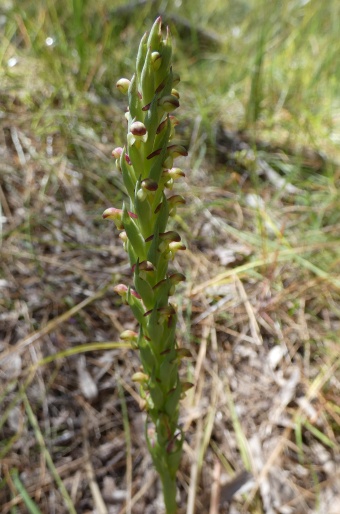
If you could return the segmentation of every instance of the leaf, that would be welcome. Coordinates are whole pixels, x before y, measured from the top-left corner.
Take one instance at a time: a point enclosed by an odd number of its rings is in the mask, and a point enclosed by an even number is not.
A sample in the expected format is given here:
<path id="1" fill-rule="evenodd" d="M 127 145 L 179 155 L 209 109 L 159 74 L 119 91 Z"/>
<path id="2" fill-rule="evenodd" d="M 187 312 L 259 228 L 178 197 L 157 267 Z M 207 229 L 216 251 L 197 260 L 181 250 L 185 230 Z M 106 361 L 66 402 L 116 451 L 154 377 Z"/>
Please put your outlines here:
<path id="1" fill-rule="evenodd" d="M 135 222 L 130 216 L 124 203 L 123 208 L 122 222 L 123 220 L 124 229 L 133 248 L 136 254 L 140 261 L 146 260 L 146 246 L 143 238 L 138 227 Z"/>
<path id="2" fill-rule="evenodd" d="M 154 292 L 152 288 L 149 283 L 140 277 L 139 272 L 139 263 L 138 259 L 135 266 L 134 275 L 134 282 L 135 288 L 138 293 L 142 298 L 144 304 L 147 310 L 154 308 Z"/>

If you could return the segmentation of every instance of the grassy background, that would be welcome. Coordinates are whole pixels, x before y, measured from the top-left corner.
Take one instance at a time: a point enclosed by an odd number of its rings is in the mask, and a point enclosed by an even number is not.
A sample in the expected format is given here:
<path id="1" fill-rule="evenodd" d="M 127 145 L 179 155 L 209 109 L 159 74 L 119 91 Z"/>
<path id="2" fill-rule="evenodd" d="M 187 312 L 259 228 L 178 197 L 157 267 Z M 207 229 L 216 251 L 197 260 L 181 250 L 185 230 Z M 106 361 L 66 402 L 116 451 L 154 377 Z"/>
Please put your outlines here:
<path id="1" fill-rule="evenodd" d="M 188 438 L 179 479 L 180 512 L 226 512 L 219 505 L 229 501 L 230 512 L 339 513 L 340 385 L 339 379 L 340 277 L 339 227 L 340 223 L 340 61 L 340 6 L 338 0 L 238 1 L 174 1 L 129 3 L 105 0 L 5 1 L 0 5 L 0 153 L 1 256 L 0 295 L 0 502 L 4 513 L 46 512 L 161 513 L 158 487 L 143 441 L 143 417 L 138 406 L 138 394 L 129 377 L 138 369 L 138 358 L 118 339 L 122 328 L 134 327 L 131 315 L 111 290 L 113 284 L 130 276 L 116 232 L 100 218 L 105 207 L 120 205 L 124 194 L 121 179 L 110 158 L 112 148 L 124 142 L 124 101 L 114 86 L 119 77 L 131 77 L 140 38 L 160 12 L 174 36 L 174 69 L 179 72 L 181 101 L 179 134 L 190 153 L 181 164 L 187 177 L 177 189 L 189 199 L 175 220 L 189 249 L 173 266 L 187 275 L 187 283 L 176 299 L 179 315 L 179 343 L 190 348 L 193 355 L 182 371 L 197 384 L 184 403 L 182 421 Z M 248 470 L 246 489 L 231 500 L 232 481 Z"/>

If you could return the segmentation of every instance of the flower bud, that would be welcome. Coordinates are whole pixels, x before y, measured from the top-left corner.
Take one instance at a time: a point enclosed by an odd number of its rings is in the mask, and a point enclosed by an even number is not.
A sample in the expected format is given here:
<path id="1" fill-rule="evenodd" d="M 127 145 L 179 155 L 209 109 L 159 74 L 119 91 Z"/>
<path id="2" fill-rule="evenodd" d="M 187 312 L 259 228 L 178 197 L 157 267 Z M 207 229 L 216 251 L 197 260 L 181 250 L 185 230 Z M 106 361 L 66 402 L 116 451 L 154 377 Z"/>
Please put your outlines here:
<path id="1" fill-rule="evenodd" d="M 131 81 L 125 78 L 122 78 L 117 81 L 116 86 L 119 91 L 124 94 L 127 94 Z"/>
<path id="2" fill-rule="evenodd" d="M 181 237 L 180 236 L 177 232 L 173 231 L 166 231 L 168 232 L 160 233 L 159 235 L 160 239 L 161 239 L 164 241 L 177 242 L 181 241 Z"/>
<path id="3" fill-rule="evenodd" d="M 172 126 L 173 127 L 177 126 L 179 124 L 178 120 L 175 116 L 171 115 L 164 120 L 163 120 L 157 128 L 156 133 L 158 134 L 166 127 L 168 120 L 169 119 Z"/>
<path id="4" fill-rule="evenodd" d="M 162 61 L 161 55 L 159 52 L 155 51 L 151 53 L 151 60 L 153 69 L 156 71 L 159 69 Z"/>
<path id="5" fill-rule="evenodd" d="M 133 382 L 142 383 L 144 383 L 148 381 L 150 377 L 146 374 L 142 372 L 137 372 L 133 374 L 131 378 Z"/>
<path id="6" fill-rule="evenodd" d="M 147 179 L 143 179 L 141 183 L 142 188 L 150 192 L 154 192 L 157 191 L 158 187 L 158 183 L 149 178 L 145 178 Z"/>
<path id="7" fill-rule="evenodd" d="M 138 337 L 138 333 L 132 330 L 124 330 L 120 335 L 120 339 L 131 342 L 137 342 Z"/>
<path id="8" fill-rule="evenodd" d="M 185 175 L 185 174 L 181 169 L 177 168 L 173 168 L 169 169 L 164 169 L 162 173 L 162 177 L 164 181 L 164 186 L 171 190 L 172 190 L 174 182 L 177 178 L 186 176 Z"/>
<path id="9" fill-rule="evenodd" d="M 188 154 L 188 153 L 184 146 L 175 144 L 176 145 L 171 145 L 167 147 L 167 150 L 172 156 L 174 158 L 178 156 L 187 156 Z"/>
<path id="10" fill-rule="evenodd" d="M 127 140 L 129 145 L 133 145 L 135 143 L 139 143 L 137 146 L 139 149 L 140 143 L 140 141 L 146 142 L 148 137 L 147 129 L 143 123 L 139 121 L 135 121 L 130 125 L 130 130 L 127 136 Z"/>
<path id="11" fill-rule="evenodd" d="M 180 106 L 179 101 L 177 97 L 173 95 L 166 95 L 158 100 L 158 105 L 166 112 L 171 112 Z"/>
<path id="12" fill-rule="evenodd" d="M 185 173 L 179 168 L 170 168 L 172 169 L 167 169 L 163 170 L 162 175 L 162 177 L 166 179 L 166 181 L 170 180 L 170 179 L 174 180 L 180 177 L 185 177 Z"/>
<path id="13" fill-rule="evenodd" d="M 119 295 L 122 297 L 124 297 L 126 296 L 128 291 L 128 287 L 124 284 L 119 284 L 115 286 L 114 286 L 113 290 Z"/>
<path id="14" fill-rule="evenodd" d="M 122 209 L 119 209 L 112 207 L 105 210 L 102 215 L 103 219 L 108 219 L 113 220 L 118 230 L 123 230 L 124 227 L 122 221 Z"/>
<path id="15" fill-rule="evenodd" d="M 158 184 L 150 178 L 145 178 L 147 179 L 142 180 L 141 185 L 137 192 L 137 197 L 138 197 L 140 201 L 144 201 L 148 196 L 151 193 L 155 192 L 158 188 Z"/>
<path id="16" fill-rule="evenodd" d="M 184 274 L 180 273 L 175 273 L 169 276 L 169 280 L 170 280 L 172 284 L 176 285 L 181 282 L 186 280 L 186 278 Z"/>
<path id="17" fill-rule="evenodd" d="M 175 294 L 176 286 L 177 285 L 181 282 L 186 280 L 186 278 L 183 274 L 179 273 L 175 273 L 170 276 L 169 277 L 169 278 L 171 285 L 169 292 L 170 296 L 171 295 Z"/>
<path id="18" fill-rule="evenodd" d="M 169 245 L 168 250 L 169 248 L 169 253 L 172 259 L 174 259 L 174 257 L 177 251 L 186 249 L 186 247 L 183 243 L 179 242 L 170 242 Z"/>
<path id="19" fill-rule="evenodd" d="M 114 286 L 113 290 L 125 300 L 126 300 L 127 295 L 129 288 L 124 284 L 119 284 L 115 286 Z M 136 298 L 139 299 L 141 299 L 141 297 L 134 289 L 130 288 L 130 294 Z"/>
<path id="20" fill-rule="evenodd" d="M 114 159 L 119 159 L 123 151 L 123 148 L 121 147 L 117 147 L 112 150 L 112 157 L 116 158 Z"/>
<path id="21" fill-rule="evenodd" d="M 181 239 L 178 233 L 174 231 L 170 231 L 163 233 L 159 234 L 159 238 L 161 239 L 161 243 L 159 245 L 159 250 L 160 252 L 164 252 L 165 254 L 169 253 L 170 249 L 170 244 L 176 243 L 178 245 L 181 240 Z"/>
<path id="22" fill-rule="evenodd" d="M 122 230 L 119 234 L 119 238 L 124 242 L 122 243 L 126 243 L 128 240 L 127 234 L 125 230 Z"/>
<path id="23" fill-rule="evenodd" d="M 147 130 L 145 126 L 142 122 L 138 121 L 134 121 L 131 125 L 130 127 L 130 131 L 134 136 L 141 137 L 147 134 Z"/>
<path id="24" fill-rule="evenodd" d="M 142 271 L 148 271 L 146 272 L 154 271 L 155 269 L 154 265 L 149 261 L 146 261 L 146 260 L 139 263 L 139 270 Z M 136 265 L 135 263 L 132 267 L 132 271 L 134 272 Z"/>
<path id="25" fill-rule="evenodd" d="M 185 200 L 182 195 L 173 195 L 172 197 L 171 195 L 168 199 L 169 208 L 172 209 L 181 204 L 183 205 L 185 204 Z"/>
<path id="26" fill-rule="evenodd" d="M 102 215 L 103 219 L 109 219 L 114 221 L 116 226 L 118 230 L 123 230 L 124 228 L 122 221 L 122 217 L 123 213 L 122 209 L 118 209 L 113 207 L 106 209 Z M 129 211 L 128 212 L 129 216 L 136 219 L 137 215 L 136 214 Z"/>

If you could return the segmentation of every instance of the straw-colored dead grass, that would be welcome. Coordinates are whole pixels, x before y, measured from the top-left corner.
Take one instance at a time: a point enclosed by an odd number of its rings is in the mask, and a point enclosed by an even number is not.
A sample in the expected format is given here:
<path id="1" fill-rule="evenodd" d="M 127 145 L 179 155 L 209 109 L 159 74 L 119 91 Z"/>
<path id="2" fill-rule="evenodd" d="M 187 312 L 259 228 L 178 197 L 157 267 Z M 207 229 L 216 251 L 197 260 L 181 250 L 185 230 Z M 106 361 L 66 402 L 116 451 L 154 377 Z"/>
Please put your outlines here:
<path id="1" fill-rule="evenodd" d="M 179 512 L 284 513 L 340 512 L 339 463 L 340 434 L 338 337 L 340 325 L 339 283 L 335 241 L 313 241 L 308 249 L 306 239 L 299 226 L 308 216 L 287 191 L 279 193 L 272 180 L 260 175 L 255 189 L 245 167 L 236 167 L 224 177 L 210 172 L 208 164 L 186 177 L 188 204 L 177 219 L 189 248 L 173 265 L 187 274 L 188 282 L 176 298 L 179 315 L 179 344 L 191 349 L 192 357 L 182 368 L 182 374 L 196 385 L 184 400 L 181 420 L 187 436 L 179 479 Z M 43 513 L 72 513 L 72 503 L 77 513 L 162 513 L 161 492 L 144 440 L 144 413 L 140 411 L 137 391 L 130 378 L 139 366 L 138 355 L 118 341 L 121 329 L 135 326 L 130 312 L 112 292 L 112 284 L 122 277 L 128 281 L 130 274 L 116 231 L 100 220 L 100 213 L 119 193 L 120 178 L 113 171 L 97 172 L 109 169 L 110 144 L 92 144 L 90 137 L 78 135 L 70 145 L 61 134 L 51 132 L 49 140 L 43 141 L 29 128 L 31 119 L 27 113 L 19 119 L 12 113 L 1 133 L 0 150 L 3 162 L 0 183 L 3 223 L 2 227 L 0 320 L 1 360 L 1 513 L 27 512 L 10 471 L 17 467 L 22 484 Z M 333 266 L 327 271 L 308 258 L 322 251 Z M 81 345 L 107 341 L 108 345 L 87 353 Z M 337 225 L 330 222 L 323 230 L 333 234 Z M 67 354 L 70 348 L 79 347 L 74 355 Z M 66 489 L 66 495 L 56 477 L 60 478 Z M 72 160 L 76 152 L 83 160 Z"/>

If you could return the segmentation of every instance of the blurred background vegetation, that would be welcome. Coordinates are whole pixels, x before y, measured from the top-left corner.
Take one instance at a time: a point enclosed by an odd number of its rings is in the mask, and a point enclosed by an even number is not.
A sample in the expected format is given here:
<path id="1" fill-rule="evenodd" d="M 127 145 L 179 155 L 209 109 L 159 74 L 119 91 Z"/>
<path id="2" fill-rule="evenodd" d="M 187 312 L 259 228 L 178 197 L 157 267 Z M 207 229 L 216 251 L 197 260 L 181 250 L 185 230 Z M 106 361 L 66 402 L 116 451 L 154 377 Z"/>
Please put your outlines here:
<path id="1" fill-rule="evenodd" d="M 44 512 L 58 511 L 88 511 L 93 503 L 86 487 L 65 493 L 58 476 L 73 483 L 62 464 L 77 460 L 83 435 L 75 419 L 90 410 L 73 396 L 78 390 L 98 413 L 99 432 L 107 445 L 109 436 L 106 390 L 115 391 L 117 404 L 124 405 L 121 391 L 104 383 L 95 358 L 85 361 L 101 399 L 95 401 L 84 385 L 84 362 L 68 353 L 73 346 L 80 355 L 85 344 L 109 341 L 123 352 L 128 350 L 116 343 L 121 327 L 132 320 L 110 290 L 111 284 L 129 271 L 115 234 L 100 218 L 104 208 L 120 205 L 124 194 L 121 179 L 110 157 L 112 148 L 123 144 L 125 131 L 124 112 L 126 101 L 114 87 L 118 78 L 131 77 L 140 38 L 160 13 L 174 38 L 174 70 L 181 75 L 178 133 L 190 154 L 182 164 L 187 176 L 184 189 L 189 201 L 176 219 L 189 250 L 178 266 L 188 275 L 188 288 L 177 300 L 180 312 L 180 340 L 199 353 L 203 337 L 233 365 L 234 372 L 250 378 L 251 406 L 242 390 L 242 380 L 229 391 L 224 370 L 216 370 L 214 353 L 206 355 L 206 375 L 189 363 L 186 373 L 206 381 L 189 399 L 188 409 L 206 399 L 212 404 L 227 398 L 228 407 L 215 422 L 227 427 L 236 444 L 226 447 L 226 438 L 219 439 L 217 428 L 204 432 L 200 464 L 209 462 L 209 451 L 219 456 L 229 476 L 242 465 L 257 475 L 250 463 L 248 442 L 252 434 L 247 414 L 258 402 L 259 412 L 251 414 L 257 429 L 272 407 L 259 408 L 264 395 L 277 400 L 278 380 L 254 393 L 262 365 L 277 345 L 283 352 L 277 363 L 284 376 L 289 365 L 298 367 L 301 378 L 282 410 L 293 422 L 287 445 L 277 444 L 287 461 L 279 463 L 283 474 L 288 470 L 303 502 L 280 497 L 279 503 L 291 502 L 289 512 L 329 512 L 340 496 L 332 487 L 340 447 L 339 408 L 340 255 L 339 244 L 340 208 L 340 4 L 338 0 L 271 0 L 168 0 L 142 1 L 92 0 L 2 0 L 0 7 L 0 222 L 1 252 L 0 275 L 0 350 L 11 359 L 1 363 L 0 452 L 4 465 L 0 479 L 0 500 L 5 512 L 36 512 L 29 502 L 32 497 Z M 255 488 L 249 497 L 238 499 L 238 512 L 270 512 L 264 491 Z M 250 369 L 242 369 L 242 358 L 233 360 L 240 333 L 245 346 L 254 338 L 262 344 L 252 353 Z M 133 359 L 115 364 L 117 355 L 105 350 L 126 395 L 133 393 L 123 366 L 138 366 Z M 66 447 L 53 446 L 56 435 L 69 433 L 71 425 L 61 419 L 62 411 L 73 417 L 73 443 Z M 202 512 L 209 512 L 204 486 L 190 483 Z M 34 474 L 41 468 L 41 460 L 47 462 L 57 490 Z M 128 449 L 127 417 L 122 427 L 120 409 L 112 416 Z M 235 286 L 246 309 L 245 316 L 235 295 L 229 298 L 232 276 L 243 282 Z M 315 406 L 316 418 L 305 412 L 298 400 L 304 394 Z M 132 496 L 132 479 L 124 469 L 119 486 Z M 95 473 L 102 492 L 105 488 L 105 466 L 97 464 Z M 212 314 L 216 338 L 205 335 L 204 320 Z M 199 423 L 193 414 L 194 423 L 186 426 L 191 440 Z M 99 456 L 98 437 L 88 437 Z M 322 468 L 320 450 L 330 466 Z M 59 469 L 56 476 L 47 454 Z M 321 491 L 333 500 L 327 505 Z M 190 482 L 184 471 L 182 485 Z M 220 376 L 219 387 L 211 377 Z M 18 467 L 21 475 L 11 474 Z"/>

